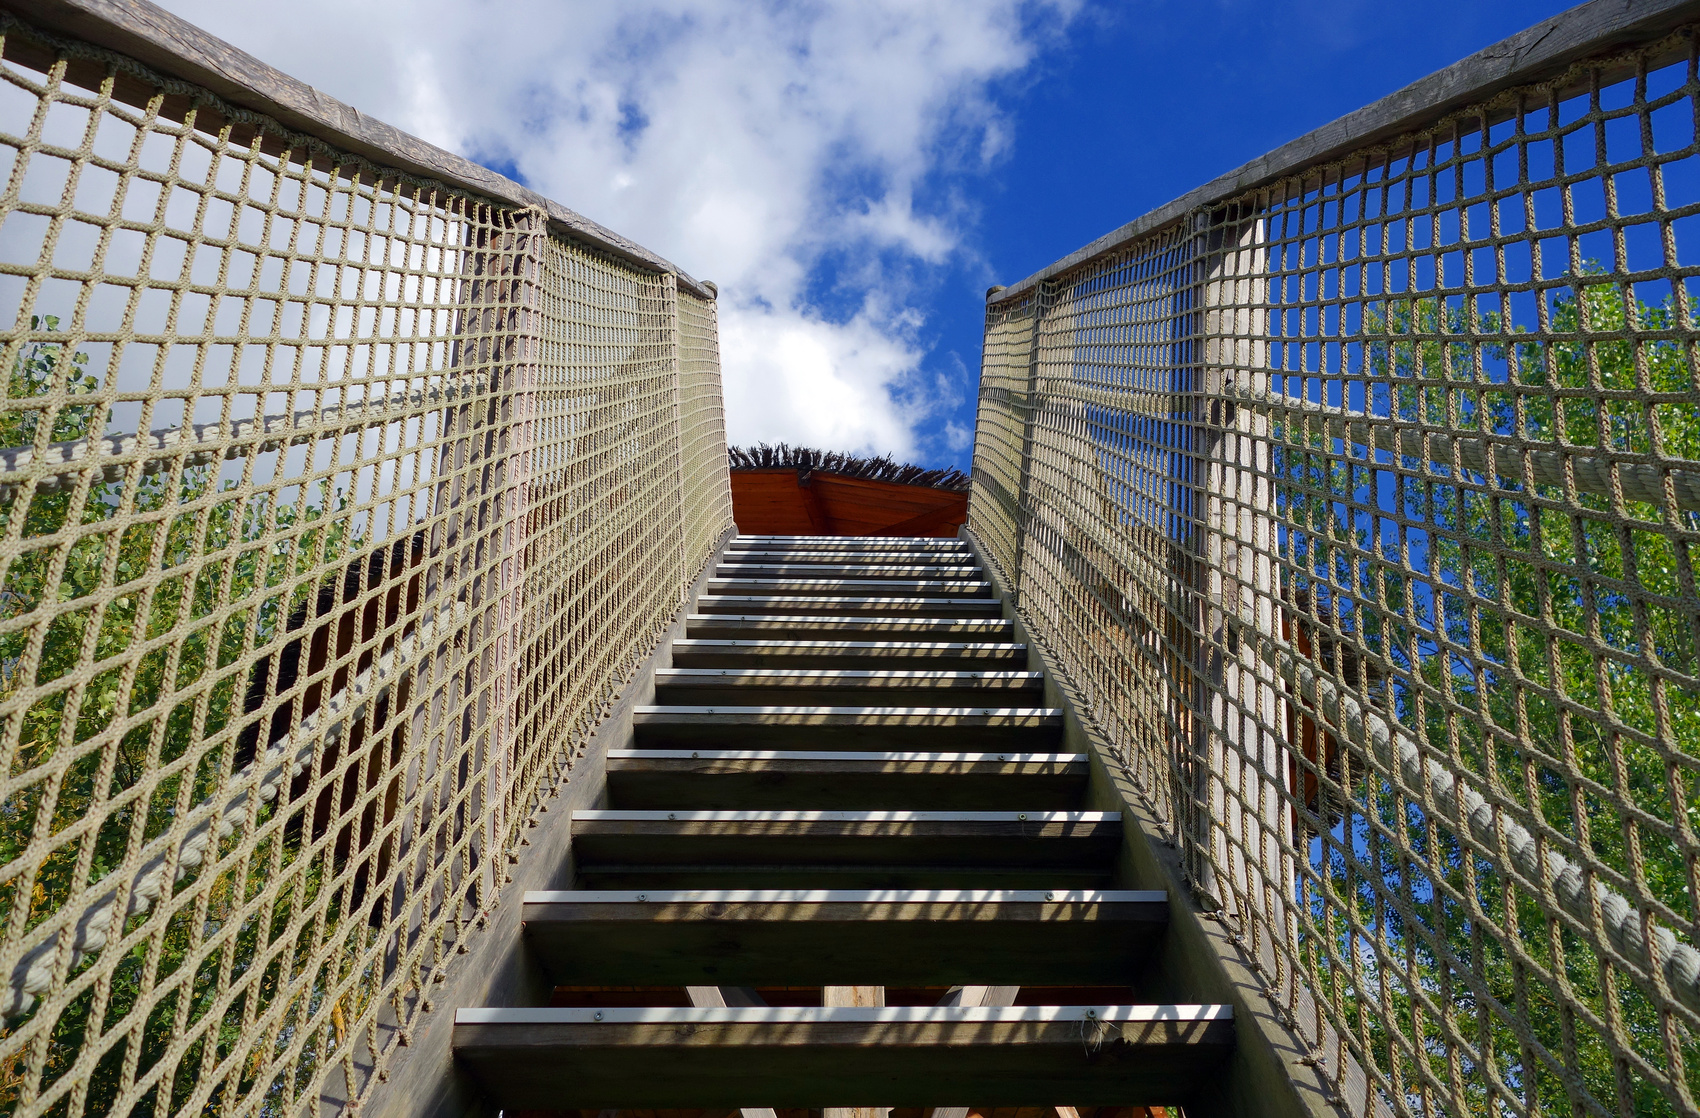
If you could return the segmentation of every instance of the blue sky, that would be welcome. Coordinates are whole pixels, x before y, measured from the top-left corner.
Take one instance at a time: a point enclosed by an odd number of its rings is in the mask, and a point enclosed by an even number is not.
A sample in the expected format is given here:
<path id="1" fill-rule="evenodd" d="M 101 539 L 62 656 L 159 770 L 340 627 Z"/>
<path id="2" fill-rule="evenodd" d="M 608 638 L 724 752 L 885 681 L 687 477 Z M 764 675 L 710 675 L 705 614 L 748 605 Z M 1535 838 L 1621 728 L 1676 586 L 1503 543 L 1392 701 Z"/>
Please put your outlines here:
<path id="1" fill-rule="evenodd" d="M 1104 233 L 1286 142 L 1568 7 L 1528 0 L 1432 0 L 1421 5 L 1346 1 L 1193 3 L 1161 0 L 1149 3 L 1091 6 L 1072 22 L 1064 41 L 1000 92 L 1014 132 L 1011 154 L 979 183 L 976 241 L 985 269 L 956 269 L 931 300 L 930 324 L 937 332 L 928 363 L 947 368 L 953 354 L 976 370 L 985 274 L 995 283 L 1012 283 Z M 972 426 L 973 400 L 962 404 L 957 420 Z M 956 465 L 968 457 L 940 447 Z"/>
<path id="2" fill-rule="evenodd" d="M 985 287 L 1013 281 L 1220 173 L 1563 9 L 1563 5 L 1522 0 L 1432 0 L 1428 3 L 1022 0 L 645 0 L 304 0 L 164 0 L 168 8 L 360 109 L 501 170 L 719 283 L 729 431 L 735 441 L 788 439 L 840 450 L 885 452 L 929 464 L 968 464 Z"/>

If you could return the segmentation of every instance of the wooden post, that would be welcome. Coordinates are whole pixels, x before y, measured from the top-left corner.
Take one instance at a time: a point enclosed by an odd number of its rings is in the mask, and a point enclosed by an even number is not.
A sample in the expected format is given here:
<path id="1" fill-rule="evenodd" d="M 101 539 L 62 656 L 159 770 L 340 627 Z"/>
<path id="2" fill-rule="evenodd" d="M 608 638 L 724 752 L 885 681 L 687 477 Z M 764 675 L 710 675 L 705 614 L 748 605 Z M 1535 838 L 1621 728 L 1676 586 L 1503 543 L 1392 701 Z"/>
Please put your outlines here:
<path id="1" fill-rule="evenodd" d="M 827 1007 L 883 1007 L 885 1003 L 885 988 L 881 986 L 827 986 L 822 989 L 822 1006 Z M 823 1118 L 886 1118 L 891 1108 L 872 1107 L 826 1107 L 823 1112 Z"/>
<path id="2" fill-rule="evenodd" d="M 1277 621 L 1274 560 L 1276 546 L 1268 416 L 1235 404 L 1238 395 L 1268 391 L 1265 228 L 1261 218 L 1229 211 L 1212 215 L 1201 231 L 1204 264 L 1199 304 L 1200 364 L 1194 415 L 1200 446 L 1196 515 L 1202 535 L 1197 571 L 1199 634 L 1195 715 L 1194 848 L 1192 875 L 1203 899 L 1230 908 L 1238 897 L 1278 908 L 1264 914 L 1273 928 L 1286 925 L 1293 880 L 1289 745 L 1284 739 L 1286 704 L 1270 668 L 1239 635 L 1241 629 L 1273 631 Z"/>

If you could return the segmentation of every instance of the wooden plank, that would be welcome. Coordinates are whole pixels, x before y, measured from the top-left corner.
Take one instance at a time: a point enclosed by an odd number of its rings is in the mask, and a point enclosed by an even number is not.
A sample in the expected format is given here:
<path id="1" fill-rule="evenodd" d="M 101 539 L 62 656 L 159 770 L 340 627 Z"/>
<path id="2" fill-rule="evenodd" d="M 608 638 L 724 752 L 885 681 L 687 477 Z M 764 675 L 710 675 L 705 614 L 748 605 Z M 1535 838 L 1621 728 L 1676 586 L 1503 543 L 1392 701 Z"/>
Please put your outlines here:
<path id="1" fill-rule="evenodd" d="M 843 564 L 853 558 L 864 558 L 862 554 L 836 550 L 798 547 L 789 549 L 775 547 L 764 549 L 741 549 L 727 552 L 721 561 Z M 897 552 L 885 551 L 870 553 L 866 557 L 882 563 L 922 564 L 932 566 L 964 565 L 978 567 L 970 552 L 929 549 L 912 549 Z"/>
<path id="2" fill-rule="evenodd" d="M 976 580 L 899 580 L 840 578 L 715 578 L 708 583 L 707 591 L 712 594 L 765 594 L 843 596 L 896 596 L 907 594 L 924 597 L 989 597 L 991 584 Z"/>
<path id="3" fill-rule="evenodd" d="M 990 666 L 1017 668 L 1025 666 L 1028 653 L 1024 644 L 990 642 L 863 641 L 687 638 L 673 642 L 672 657 L 674 665 L 701 668 L 750 666 L 766 662 L 783 662 L 785 666 L 827 668 L 903 662 L 956 669 Z"/>
<path id="4" fill-rule="evenodd" d="M 1090 768 L 1085 754 L 1019 753 L 865 752 L 647 749 L 610 751 L 605 762 L 611 806 L 624 809 L 858 808 L 1060 810 L 1081 806 Z"/>
<path id="5" fill-rule="evenodd" d="M 1037 751 L 1060 739 L 1063 727 L 1061 711 L 1042 707 L 778 707 L 642 706 L 634 710 L 633 727 L 637 747 L 726 746 L 731 738 L 744 747 L 791 748 L 853 747 L 864 742 L 868 748 L 885 749 L 908 745 L 937 747 L 947 742 L 952 749 L 1007 748 Z"/>
<path id="6" fill-rule="evenodd" d="M 1026 869 L 1061 867 L 1107 868 L 1121 842 L 1122 825 L 1120 813 L 1083 811 L 778 810 L 599 810 L 575 810 L 571 816 L 572 843 L 580 872 L 594 872 L 599 865 L 616 864 L 625 867 L 687 865 L 728 866 L 798 864 L 813 866 L 909 866 Z"/>
<path id="7" fill-rule="evenodd" d="M 698 598 L 696 608 L 699 613 L 735 612 L 740 613 L 842 613 L 915 616 L 997 616 L 1001 614 L 1001 602 L 988 598 L 949 598 L 882 595 L 808 596 L 727 594 L 704 594 Z"/>
<path id="8" fill-rule="evenodd" d="M 202 86 L 230 103 L 273 117 L 287 128 L 314 137 L 338 149 L 364 157 L 381 167 L 396 169 L 501 202 L 544 211 L 554 231 L 607 252 L 648 272 L 675 273 L 681 286 L 702 298 L 715 299 L 715 291 L 649 250 L 498 173 L 398 129 L 337 100 L 153 4 L 107 0 L 4 0 L 0 6 L 17 12 L 28 24 L 101 46 L 136 59 L 160 73 Z M 203 106 L 201 117 L 215 115 Z"/>
<path id="9" fill-rule="evenodd" d="M 815 615 L 810 614 L 738 615 L 691 614 L 686 618 L 686 636 L 695 639 L 769 639 L 783 637 L 834 637 L 847 640 L 859 635 L 886 637 L 898 636 L 974 638 L 984 640 L 1008 641 L 1014 634 L 1013 622 L 1000 618 L 946 618 Z"/>
<path id="10" fill-rule="evenodd" d="M 747 561 L 741 558 L 722 559 L 715 574 L 721 578 L 826 578 L 930 580 L 939 581 L 977 581 L 982 577 L 978 566 L 970 564 L 909 564 L 905 562 L 847 563 L 841 559 L 838 563 L 815 562 L 804 563 Z"/>
<path id="11" fill-rule="evenodd" d="M 955 535 L 967 519 L 967 501 L 965 497 L 960 503 L 921 512 L 909 519 L 890 526 L 890 531 L 901 534 L 931 535 Z"/>
<path id="12" fill-rule="evenodd" d="M 988 706 L 1038 705 L 1043 696 L 1043 677 L 1036 672 L 911 670 L 907 671 L 873 671 L 828 669 L 752 668 L 669 668 L 656 672 L 656 703 L 715 706 L 782 705 L 806 698 L 811 702 L 831 705 L 858 706 L 878 703 L 902 706 L 946 705 L 961 706 L 978 701 Z"/>
<path id="13" fill-rule="evenodd" d="M 455 1056 L 503 1108 L 771 1106 L 943 1106 L 965 1097 L 993 1096 L 1006 1105 L 1052 1105 L 1059 1094 L 1079 1105 L 1183 1104 L 1231 1052 L 1234 1039 L 1233 1013 L 1228 1006 L 1165 1005 L 1066 1007 L 829 1007 L 459 1010 L 455 1023 Z"/>
<path id="14" fill-rule="evenodd" d="M 917 550 L 972 552 L 966 544 L 956 539 L 920 539 L 883 536 L 850 536 L 824 537 L 806 534 L 761 534 L 741 533 L 728 544 L 728 550 L 735 551 L 756 547 L 806 547 L 817 550 L 835 549 L 849 551 L 894 550 L 900 551 Z"/>

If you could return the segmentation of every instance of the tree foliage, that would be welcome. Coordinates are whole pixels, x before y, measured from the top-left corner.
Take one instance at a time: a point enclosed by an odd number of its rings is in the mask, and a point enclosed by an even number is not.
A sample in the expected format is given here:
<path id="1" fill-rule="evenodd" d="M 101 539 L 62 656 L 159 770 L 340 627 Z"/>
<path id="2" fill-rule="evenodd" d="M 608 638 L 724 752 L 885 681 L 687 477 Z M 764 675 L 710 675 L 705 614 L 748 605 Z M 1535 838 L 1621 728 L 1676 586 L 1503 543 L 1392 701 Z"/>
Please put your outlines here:
<path id="1" fill-rule="evenodd" d="M 1630 502 L 1626 524 L 1603 495 L 1582 493 L 1576 506 L 1557 488 L 1480 477 L 1451 480 L 1404 461 L 1399 473 L 1344 459 L 1321 438 L 1290 434 L 1280 456 L 1293 565 L 1306 572 L 1318 617 L 1332 617 L 1372 663 L 1392 666 L 1360 682 L 1389 714 L 1439 758 L 1452 757 L 1521 808 L 1537 832 L 1561 838 L 1645 892 L 1632 898 L 1696 919 L 1691 837 L 1699 827 L 1700 696 L 1649 669 L 1694 678 L 1700 663 L 1692 603 L 1683 592 L 1676 534 L 1700 528 L 1696 514 Z M 1475 1113 L 1494 1112 L 1488 1078 L 1542 1112 L 1675 1113 L 1673 1100 L 1624 1058 L 1634 1052 L 1656 1069 L 1700 1088 L 1700 1047 L 1620 971 L 1608 976 L 1602 960 L 1531 891 L 1388 783 L 1369 776 L 1351 790 L 1360 812 L 1347 812 L 1322 850 L 1322 894 L 1310 899 L 1315 916 L 1349 910 L 1389 954 L 1378 963 L 1357 935 L 1342 928 L 1332 950 L 1363 962 L 1361 975 L 1317 961 L 1325 996 L 1341 999 L 1384 1070 L 1396 1073 L 1414 1107 L 1422 1096 Z M 1592 268 L 1548 304 L 1548 320 L 1539 337 L 1432 298 L 1381 301 L 1364 312 L 1363 372 L 1372 403 L 1400 420 L 1560 446 L 1665 455 L 1700 462 L 1700 424 L 1692 353 L 1667 333 L 1679 324 L 1672 300 L 1651 306 Z M 1462 1038 L 1448 1036 L 1438 1010 L 1454 1012 Z M 1683 394 L 1683 405 L 1660 403 L 1650 393 Z M 1388 530 L 1394 514 L 1422 528 Z M 1582 1072 L 1579 1083 L 1559 1071 L 1568 1060 Z M 1467 1095 L 1448 1095 L 1460 1068 Z M 1627 1047 L 1614 1050 L 1613 1022 Z"/>
<path id="2" fill-rule="evenodd" d="M 61 609 L 45 627 L 38 655 L 28 656 L 32 626 L 0 634 L 0 700 L 31 684 L 46 689 L 88 663 L 100 668 L 71 709 L 72 688 L 53 689 L 22 712 L 11 776 L 43 775 L 0 805 L 0 866 L 28 856 L 39 858 L 24 921 L 32 927 L 122 866 L 130 853 L 166 832 L 179 811 L 208 799 L 234 765 L 235 734 L 210 747 L 243 712 L 249 672 L 227 672 L 208 688 L 204 682 L 301 624 L 318 585 L 334 580 L 363 544 L 351 527 L 346 494 L 318 490 L 289 505 L 263 493 L 243 501 L 209 463 L 145 473 L 134 483 L 97 481 L 82 493 L 73 485 L 38 490 L 28 504 L 0 494 L 0 529 L 22 516 L 22 551 L 6 569 L 0 591 L 0 621 L 24 618 L 49 605 L 89 601 L 88 608 Z M 95 990 L 74 1001 L 53 1026 L 43 1089 L 67 1072 L 92 1036 L 114 1037 L 156 989 L 171 985 L 139 1029 L 139 1075 L 145 1074 L 181 1030 L 201 1023 L 227 985 L 255 966 L 287 931 L 293 912 L 314 902 L 329 873 L 321 850 L 258 912 L 250 902 L 274 872 L 303 856 L 298 828 L 254 851 L 244 873 L 215 881 L 203 914 L 181 911 L 118 963 L 101 1021 L 91 1021 Z M 243 1002 L 257 1014 L 295 980 L 288 950 L 272 953 L 266 972 L 140 1105 L 146 1114 L 161 1100 L 174 1110 L 197 1085 L 203 1057 L 210 1067 L 240 1048 Z M 71 401 L 100 390 L 86 354 L 50 340 L 27 345 L 14 362 L 6 389 L 11 400 L 34 400 L 59 390 Z M 64 403 L 56 411 L 47 443 L 101 435 L 107 419 L 101 403 Z M 118 1040 L 95 1068 L 83 1113 L 109 1114 L 130 1040 Z M 213 957 L 192 976 L 178 974 L 196 943 L 239 916 L 244 921 L 224 967 Z M 78 874 L 79 845 L 54 847 L 43 841 L 91 812 L 103 816 L 85 878 Z M 32 446 L 40 435 L 45 408 L 0 411 L 0 446 Z M 54 760 L 105 732 L 119 715 L 143 717 L 114 743 L 77 755 L 57 781 L 50 778 Z M 209 1114 L 246 1095 L 267 1062 L 256 1048 L 253 1060 L 214 1094 Z M 0 1108 L 9 1107 L 23 1071 L 17 1060 L 0 1070 Z M 141 654 L 127 680 L 128 649 L 169 636 Z M 0 911 L 19 912 L 8 885 L 0 887 Z M 312 986 L 320 991 L 341 978 L 332 964 Z M 56 317 L 32 321 L 35 330 L 56 331 Z M 261 809 L 260 825 L 277 809 L 280 798 Z M 359 938 L 369 933 L 358 921 L 344 933 Z M 126 935 L 155 914 L 133 916 Z M 251 602 L 220 619 L 221 606 Z M 4 1027 L 15 1031 L 39 1008 Z M 193 873 L 175 885 L 179 892 L 196 881 Z"/>

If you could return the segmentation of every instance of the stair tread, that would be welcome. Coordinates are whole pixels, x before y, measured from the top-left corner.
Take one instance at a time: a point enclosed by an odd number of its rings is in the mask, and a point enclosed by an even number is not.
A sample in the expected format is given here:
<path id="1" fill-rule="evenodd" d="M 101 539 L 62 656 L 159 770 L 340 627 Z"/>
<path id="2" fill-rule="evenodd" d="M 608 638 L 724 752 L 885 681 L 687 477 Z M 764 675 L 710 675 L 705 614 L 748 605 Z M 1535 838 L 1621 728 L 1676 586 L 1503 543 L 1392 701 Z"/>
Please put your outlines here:
<path id="1" fill-rule="evenodd" d="M 956 752 L 898 751 L 713 750 L 610 749 L 607 755 L 610 760 L 640 760 L 651 762 L 667 759 L 738 760 L 772 760 L 792 764 L 805 761 L 907 763 L 935 763 L 1083 764 L 1089 759 L 1085 753 L 995 751 Z"/>
<path id="2" fill-rule="evenodd" d="M 967 552 L 971 551 L 962 541 L 950 539 L 931 539 L 924 537 L 875 536 L 772 535 L 738 535 L 729 542 L 729 550 L 757 544 L 770 544 L 774 542 L 799 542 L 814 548 L 854 548 L 887 547 L 923 550 L 949 550 Z"/>
<path id="3" fill-rule="evenodd" d="M 752 615 L 691 613 L 686 616 L 686 622 L 721 623 L 748 621 L 776 624 L 824 623 L 838 625 L 867 624 L 888 626 L 901 625 L 941 626 L 956 625 L 984 628 L 1013 627 L 1013 623 L 1005 618 L 952 617 L 895 618 L 882 615 L 856 616 L 852 615 L 784 614 L 761 613 Z M 799 604 L 819 602 L 816 598 L 797 599 Z"/>
<path id="4" fill-rule="evenodd" d="M 777 559 L 788 561 L 822 561 L 840 563 L 849 557 L 865 554 L 876 556 L 884 562 L 898 557 L 911 562 L 942 564 L 974 564 L 976 561 L 970 552 L 956 551 L 894 551 L 860 552 L 815 548 L 729 549 L 720 561 L 771 561 Z"/>
<path id="5" fill-rule="evenodd" d="M 968 723 L 1004 722 L 1026 724 L 1061 723 L 1062 711 L 1057 708 L 1031 707 L 952 707 L 810 706 L 800 705 L 756 706 L 639 705 L 633 709 L 634 720 L 646 722 L 707 720 L 730 722 L 739 721 L 774 724 L 815 724 L 837 722 L 876 725 L 908 723 L 940 724 L 939 719 L 948 719 L 957 724 Z"/>
<path id="6" fill-rule="evenodd" d="M 1063 904 L 1167 904 L 1167 894 L 1160 890 L 1063 889 L 706 889 L 692 890 L 535 890 L 523 894 L 523 905 L 629 904 L 639 902 L 655 906 L 671 904 L 733 904 L 790 905 L 851 904 L 880 906 L 945 905 L 960 918 L 966 911 L 960 905 Z"/>
<path id="7" fill-rule="evenodd" d="M 934 581 L 983 581 L 983 574 L 977 567 L 953 566 L 869 564 L 731 563 L 723 562 L 717 565 L 716 578 L 765 578 L 797 575 L 827 578 L 864 578 L 920 579 Z"/>
<path id="8" fill-rule="evenodd" d="M 1235 1023 L 1230 1005 L 1102 1005 L 1093 1006 L 935 1007 L 727 1007 L 491 1009 L 460 1010 L 454 1019 L 454 1053 L 498 1107 L 558 1109 L 568 1097 L 580 1108 L 631 1108 L 849 1105 L 946 1107 L 989 1094 L 1005 1105 L 1052 1105 L 1060 1093 L 1078 1105 L 1125 1105 L 1130 1097 L 1156 1104 L 1180 1104 L 1225 1061 L 1233 1047 Z"/>
<path id="9" fill-rule="evenodd" d="M 770 822 L 852 824 L 871 823 L 974 824 L 996 824 L 1121 823 L 1122 815 L 1118 812 L 1073 810 L 1019 811 L 955 811 L 916 809 L 725 809 L 700 810 L 678 809 L 575 809 L 569 814 L 573 822 Z"/>
<path id="10" fill-rule="evenodd" d="M 744 1021 L 749 1022 L 988 1022 L 1015 1021 L 1028 1022 L 1081 1021 L 1182 1023 L 1233 1021 L 1233 1006 L 1224 1004 L 1152 1003 L 1084 1006 L 900 1006 L 878 1007 L 762 1006 L 715 1007 L 550 1007 L 516 1008 L 492 1007 L 462 1008 L 456 1011 L 456 1024 L 611 1024 L 656 1021 L 684 1022 Z"/>
<path id="11" fill-rule="evenodd" d="M 792 590 L 812 588 L 852 590 L 871 590 L 879 588 L 890 590 L 929 591 L 989 593 L 991 584 L 984 581 L 968 579 L 953 580 L 820 578 L 814 579 L 721 577 L 717 575 L 710 579 L 708 588 L 732 591 L 761 589 Z"/>
<path id="12" fill-rule="evenodd" d="M 890 670 L 767 668 L 668 668 L 657 670 L 656 677 L 676 680 L 713 679 L 717 680 L 800 681 L 826 683 L 853 682 L 890 682 L 987 683 L 1005 681 L 1027 685 L 1043 682 L 1042 673 L 1027 671 L 978 671 L 931 669 L 896 669 Z"/>
<path id="13" fill-rule="evenodd" d="M 795 638 L 679 638 L 673 642 L 675 647 L 717 646 L 789 647 L 793 646 L 843 648 L 933 648 L 956 649 L 970 648 L 1011 649 L 1026 649 L 1025 643 L 989 641 L 971 642 L 949 641 L 862 641 Z"/>
<path id="14" fill-rule="evenodd" d="M 1001 616 L 1001 603 L 990 597 L 949 597 L 870 595 L 790 595 L 774 594 L 762 595 L 705 593 L 697 598 L 696 609 L 699 613 L 714 614 L 724 612 L 748 613 L 752 611 L 771 614 L 794 613 L 799 611 L 865 614 L 872 612 L 883 616 L 930 617 Z"/>

